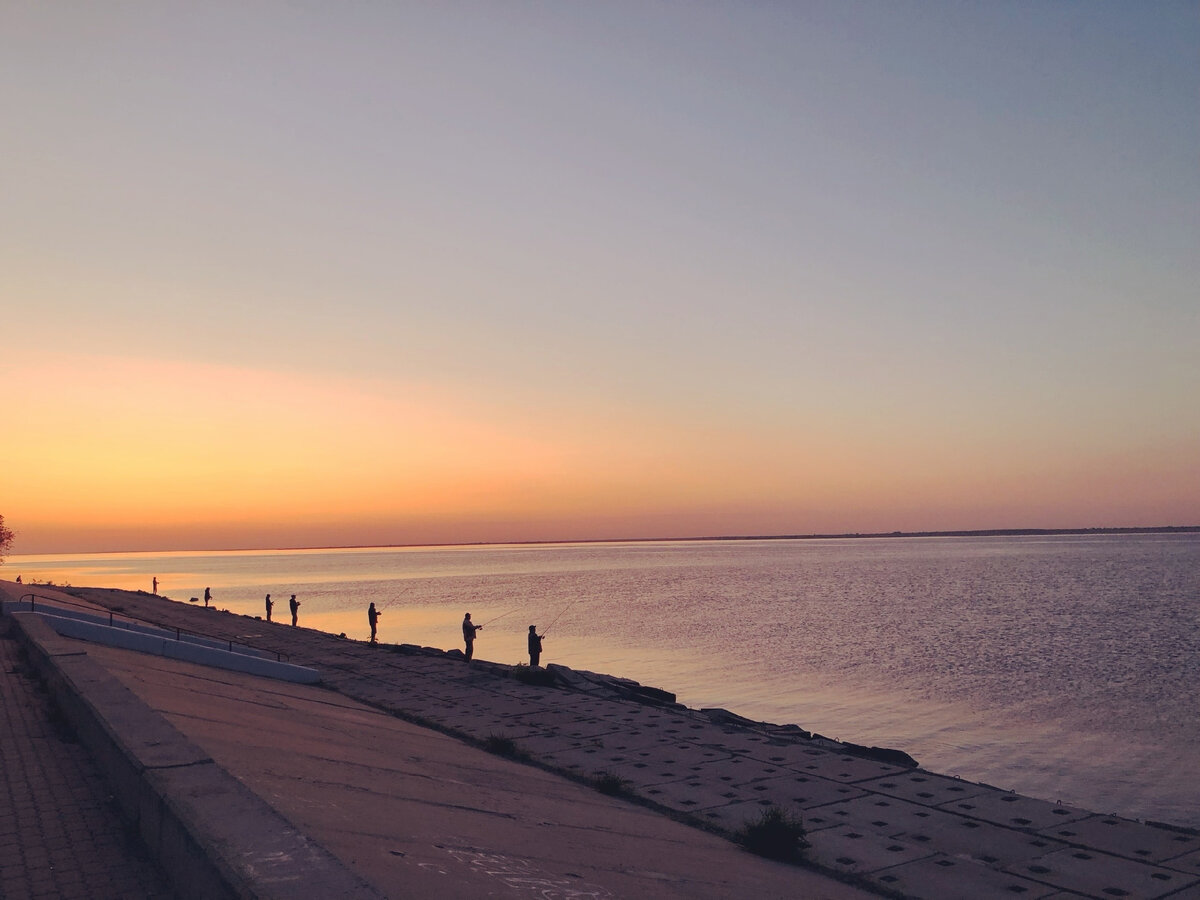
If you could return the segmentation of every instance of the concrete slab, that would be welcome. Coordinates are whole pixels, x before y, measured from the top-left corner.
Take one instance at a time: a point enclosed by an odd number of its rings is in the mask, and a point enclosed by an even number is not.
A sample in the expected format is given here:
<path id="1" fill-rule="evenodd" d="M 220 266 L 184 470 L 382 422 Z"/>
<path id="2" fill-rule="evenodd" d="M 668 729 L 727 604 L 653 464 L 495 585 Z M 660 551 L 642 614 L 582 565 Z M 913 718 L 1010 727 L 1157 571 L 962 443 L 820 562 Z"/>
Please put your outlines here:
<path id="1" fill-rule="evenodd" d="M 1072 844 L 1081 845 L 1121 856 L 1153 862 L 1160 862 L 1200 850 L 1200 836 L 1155 827 L 1113 816 L 1093 815 L 1082 819 L 1044 829 L 1041 833 Z"/>
<path id="2" fill-rule="evenodd" d="M 974 859 L 989 865 L 1006 865 L 1034 859 L 1067 847 L 1063 842 L 974 820 L 939 808 L 931 808 L 896 798 L 871 794 L 822 809 L 824 815 L 844 815 L 846 824 L 929 847 L 948 855 Z"/>
<path id="3" fill-rule="evenodd" d="M 712 749 L 664 741 L 660 743 L 643 746 L 633 750 L 607 745 L 598 753 L 603 769 L 638 784 L 653 784 L 685 777 L 704 764 L 727 758 Z"/>
<path id="4" fill-rule="evenodd" d="M 765 810 L 774 805 L 793 815 L 800 816 L 808 833 L 826 829 L 845 826 L 847 816 L 837 803 L 803 807 L 788 803 L 784 797 L 761 796 L 752 800 L 734 801 L 722 806 L 708 808 L 698 812 L 697 817 L 711 824 L 736 832 L 748 822 L 757 820 Z M 839 785 L 834 784 L 840 798 L 847 799 L 863 795 L 863 791 L 848 785 Z"/>
<path id="5" fill-rule="evenodd" d="M 1200 851 L 1194 851 L 1189 853 L 1163 861 L 1160 865 L 1200 877 Z"/>
<path id="6" fill-rule="evenodd" d="M 946 809 L 975 818 L 1012 828 L 1023 828 L 1033 830 L 1051 830 L 1055 825 L 1083 820 L 1092 814 L 1088 811 L 997 790 L 990 790 L 959 800 L 943 804 Z"/>
<path id="7" fill-rule="evenodd" d="M 610 741 L 619 737 L 619 725 L 611 721 L 583 718 L 572 715 L 562 714 L 553 716 L 521 717 L 517 721 L 538 721 L 543 729 L 552 729 L 563 736 L 579 740 L 593 741 L 599 746 L 607 746 Z"/>
<path id="8" fill-rule="evenodd" d="M 797 746 L 794 742 L 780 740 L 761 733 L 744 731 L 740 732 L 729 727 L 710 724 L 692 736 L 694 742 L 720 746 L 735 754 L 749 756 L 770 765 L 780 765 L 770 759 L 771 754 L 781 748 L 789 748 Z"/>
<path id="9" fill-rule="evenodd" d="M 808 839 L 812 846 L 806 853 L 807 857 L 819 865 L 831 870 L 857 874 L 871 873 L 934 855 L 928 848 L 897 840 L 887 839 L 847 826 L 840 826 L 809 833 Z"/>
<path id="10" fill-rule="evenodd" d="M 894 867 L 878 874 L 876 879 L 882 886 L 907 896 L 918 897 L 928 900 L 1009 900 L 1020 898 L 1024 900 L 1065 900 L 1066 896 L 1056 888 L 964 859 L 938 855 Z M 1070 900 L 1079 900 L 1080 894 L 1069 894 Z"/>
<path id="11" fill-rule="evenodd" d="M 688 778 L 680 780 L 658 783 L 652 786 L 638 786 L 637 793 L 650 799 L 656 803 L 671 809 L 692 813 L 713 807 L 726 805 L 734 801 L 748 799 L 731 792 L 724 792 L 733 796 L 725 796 L 704 778 Z"/>
<path id="12" fill-rule="evenodd" d="M 1190 891 L 1200 887 L 1200 878 L 1175 870 L 1092 851 L 1070 848 L 1047 855 L 1033 862 L 1018 864 L 1005 869 L 1011 873 L 1063 889 L 1079 891 L 1102 897 L 1135 897 L 1147 900 L 1173 895 L 1185 889 Z"/>
<path id="13" fill-rule="evenodd" d="M 899 775 L 910 770 L 815 747 L 806 742 L 782 746 L 763 745 L 751 750 L 748 757 L 801 772 L 810 772 L 828 779 L 849 782 L 857 782 L 888 775 Z"/>
<path id="14" fill-rule="evenodd" d="M 736 784 L 737 788 L 750 794 L 759 802 L 766 800 L 782 807 L 791 806 L 805 810 L 864 796 L 864 791 L 857 786 L 805 774 L 788 773 L 780 776 L 757 779 L 749 782 Z"/>
<path id="15" fill-rule="evenodd" d="M 936 774 L 919 769 L 894 773 L 889 776 L 859 783 L 859 786 L 869 791 L 884 794 L 924 805 L 935 806 L 988 793 L 998 793 L 996 789 Z"/>

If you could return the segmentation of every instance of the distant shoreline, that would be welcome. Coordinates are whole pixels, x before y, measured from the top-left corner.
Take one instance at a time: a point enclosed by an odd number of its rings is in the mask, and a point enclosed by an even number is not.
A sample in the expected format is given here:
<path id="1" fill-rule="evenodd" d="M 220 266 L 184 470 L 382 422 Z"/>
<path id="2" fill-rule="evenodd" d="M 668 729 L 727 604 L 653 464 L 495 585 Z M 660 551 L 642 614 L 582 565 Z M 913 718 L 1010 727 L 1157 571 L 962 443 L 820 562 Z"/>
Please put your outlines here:
<path id="1" fill-rule="evenodd" d="M 335 545 L 280 547 L 235 547 L 200 549 L 187 548 L 61 551 L 10 555 L 43 556 L 61 556 L 130 553 L 202 553 L 269 552 L 390 549 L 423 549 L 441 547 L 547 546 L 562 544 L 663 543 L 739 541 L 785 541 L 894 538 L 1062 536 L 1077 535 L 1179 534 L 1200 533 L 1200 525 L 1174 526 L 1063 528 L 1057 529 L 1035 528 L 922 531 L 741 535 L 728 535 L 673 537 L 590 538 L 511 541 L 481 541 L 452 543 Z"/>

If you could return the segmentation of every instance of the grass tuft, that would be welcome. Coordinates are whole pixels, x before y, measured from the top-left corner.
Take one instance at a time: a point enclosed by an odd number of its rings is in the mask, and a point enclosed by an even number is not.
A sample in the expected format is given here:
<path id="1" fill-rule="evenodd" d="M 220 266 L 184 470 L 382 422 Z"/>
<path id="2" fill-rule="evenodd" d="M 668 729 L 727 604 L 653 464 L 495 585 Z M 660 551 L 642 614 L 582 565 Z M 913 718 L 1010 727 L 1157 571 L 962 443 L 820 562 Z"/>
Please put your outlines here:
<path id="1" fill-rule="evenodd" d="M 513 739 L 502 735 L 490 734 L 483 743 L 483 749 L 496 755 L 512 759 L 523 759 L 526 755 L 517 746 Z"/>
<path id="2" fill-rule="evenodd" d="M 803 850 L 809 846 L 805 838 L 806 832 L 801 819 L 790 815 L 779 807 L 773 805 L 765 809 L 757 821 L 747 822 L 737 836 L 738 842 L 750 852 L 772 859 L 787 861 L 795 861 Z"/>
<path id="3" fill-rule="evenodd" d="M 593 784 L 600 793 L 610 796 L 630 796 L 633 792 L 630 783 L 616 774 L 609 772 L 603 772 L 594 777 Z"/>

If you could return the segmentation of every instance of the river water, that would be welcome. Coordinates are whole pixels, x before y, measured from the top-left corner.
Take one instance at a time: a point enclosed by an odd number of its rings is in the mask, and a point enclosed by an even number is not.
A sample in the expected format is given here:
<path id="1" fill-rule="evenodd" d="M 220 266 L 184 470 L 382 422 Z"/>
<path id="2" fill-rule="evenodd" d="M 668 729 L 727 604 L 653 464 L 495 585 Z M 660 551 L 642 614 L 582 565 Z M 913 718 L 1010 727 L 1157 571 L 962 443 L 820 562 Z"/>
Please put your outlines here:
<path id="1" fill-rule="evenodd" d="M 265 593 L 272 592 L 276 621 L 288 621 L 287 599 L 298 594 L 301 625 L 365 639 L 368 602 L 382 609 L 380 640 L 449 648 L 459 646 L 462 613 L 485 625 L 476 644 L 477 657 L 512 663 L 523 660 L 527 625 L 549 628 L 542 661 L 621 675 L 676 692 L 689 707 L 720 706 L 761 721 L 794 724 L 842 740 L 903 749 L 929 769 L 1051 800 L 1133 817 L 1200 827 L 1200 534 L 659 542 L 9 557 L 3 577 L 66 584 L 148 590 L 157 575 L 161 593 L 184 603 L 211 587 L 215 607 L 262 616 Z"/>

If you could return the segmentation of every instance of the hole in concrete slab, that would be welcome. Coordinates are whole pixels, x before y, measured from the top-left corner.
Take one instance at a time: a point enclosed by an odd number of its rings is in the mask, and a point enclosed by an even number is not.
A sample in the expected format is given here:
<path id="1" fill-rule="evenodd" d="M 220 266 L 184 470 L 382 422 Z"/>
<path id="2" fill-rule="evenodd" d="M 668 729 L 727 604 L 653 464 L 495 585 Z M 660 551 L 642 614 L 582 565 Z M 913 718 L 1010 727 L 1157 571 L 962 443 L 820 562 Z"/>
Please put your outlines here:
<path id="1" fill-rule="evenodd" d="M 876 806 L 885 807 L 890 806 L 890 803 L 887 801 L 882 801 L 882 800 L 875 803 Z"/>
<path id="2" fill-rule="evenodd" d="M 885 875 L 880 877 L 879 881 L 890 884 L 899 880 L 897 876 L 891 875 Z"/>
<path id="3" fill-rule="evenodd" d="M 870 823 L 875 827 L 885 827 L 888 823 L 882 820 L 877 820 Z"/>
<path id="4" fill-rule="evenodd" d="M 914 776 L 909 780 L 916 782 L 923 782 L 927 780 L 923 777 L 919 776 Z"/>
<path id="5" fill-rule="evenodd" d="M 839 864 L 847 866 L 855 864 L 856 861 L 854 859 L 847 857 L 840 857 L 835 861 Z"/>
<path id="6" fill-rule="evenodd" d="M 933 794 L 929 792 L 920 792 L 916 795 L 922 798 L 932 798 Z"/>
<path id="7" fill-rule="evenodd" d="M 1052 814 L 1062 816 L 1070 815 L 1070 812 L 1067 810 L 1061 809 L 1055 808 L 1057 809 L 1052 810 Z"/>
<path id="8" fill-rule="evenodd" d="M 1031 824 L 1031 820 L 1024 818 L 1015 818 L 1010 821 L 1016 824 L 1024 826 Z"/>
<path id="9" fill-rule="evenodd" d="M 768 790 L 767 786 L 763 786 L 759 785 L 761 786 L 757 786 L 753 789 L 756 791 L 761 792 Z"/>
<path id="10" fill-rule="evenodd" d="M 724 792 L 721 796 L 728 799 L 731 799 L 737 796 L 737 792 Z"/>
<path id="11" fill-rule="evenodd" d="M 854 832 L 848 832 L 845 836 L 851 839 L 860 839 L 864 836 L 862 834 Z"/>
<path id="12" fill-rule="evenodd" d="M 1150 851 L 1143 849 L 1138 850 L 1134 851 L 1136 855 L 1143 856 L 1143 857 L 1151 855 Z"/>
<path id="13" fill-rule="evenodd" d="M 1014 796 L 1005 796 L 1001 798 L 1002 802 L 1009 802 L 1007 803 L 1017 802 L 1018 798 Z"/>
<path id="14" fill-rule="evenodd" d="M 1019 885 L 1011 885 L 1006 888 L 1010 893 L 1021 894 L 1027 892 L 1028 889 L 1026 887 Z"/>
<path id="15" fill-rule="evenodd" d="M 938 860 L 936 864 L 942 867 L 951 867 L 955 865 L 955 863 L 949 860 Z"/>
<path id="16" fill-rule="evenodd" d="M 1081 852 L 1076 853 L 1072 854 L 1074 858 L 1082 860 L 1089 860 L 1093 858 L 1091 855 Z"/>
<path id="17" fill-rule="evenodd" d="M 804 797 L 794 797 L 793 802 L 799 805 L 805 803 L 808 798 Z"/>
<path id="18" fill-rule="evenodd" d="M 1102 823 L 1108 825 L 1116 825 L 1120 824 L 1118 820 L 1113 819 L 1109 818 L 1111 819 L 1106 819 L 1102 820 Z"/>
<path id="19" fill-rule="evenodd" d="M 912 839 L 919 842 L 929 842 L 931 839 L 931 837 L 927 835 L 913 835 Z"/>
<path id="20" fill-rule="evenodd" d="M 963 821 L 962 826 L 968 828 L 972 828 L 972 829 L 981 827 L 978 823 L 967 821 Z"/>
<path id="21" fill-rule="evenodd" d="M 1028 867 L 1028 871 L 1035 874 L 1048 874 L 1051 870 L 1044 866 L 1037 865 L 1033 865 Z"/>
<path id="22" fill-rule="evenodd" d="M 896 786 L 894 782 L 882 782 L 881 786 L 889 788 L 893 788 Z"/>
<path id="23" fill-rule="evenodd" d="M 904 850 L 903 846 L 899 845 L 892 845 L 885 848 L 890 852 L 900 852 Z"/>
<path id="24" fill-rule="evenodd" d="M 917 812 L 913 814 L 917 817 L 925 818 L 930 816 L 931 814 L 927 812 Z"/>
<path id="25" fill-rule="evenodd" d="M 951 792 L 963 792 L 963 787 L 953 786 L 947 789 Z"/>
<path id="26" fill-rule="evenodd" d="M 1171 876 L 1164 873 L 1152 873 L 1151 878 L 1156 880 L 1165 881 L 1171 880 Z"/>
<path id="27" fill-rule="evenodd" d="M 1122 889 L 1109 887 L 1110 888 L 1104 888 L 1102 892 L 1108 895 L 1122 897 L 1129 896 L 1129 892 Z"/>
<path id="28" fill-rule="evenodd" d="M 1059 832 L 1060 836 L 1071 837 L 1075 836 L 1075 832 L 1068 830 L 1063 830 Z"/>
<path id="29" fill-rule="evenodd" d="M 990 855 L 982 855 L 978 858 L 982 861 L 989 864 L 993 864 L 999 861 L 998 858 Z"/>

